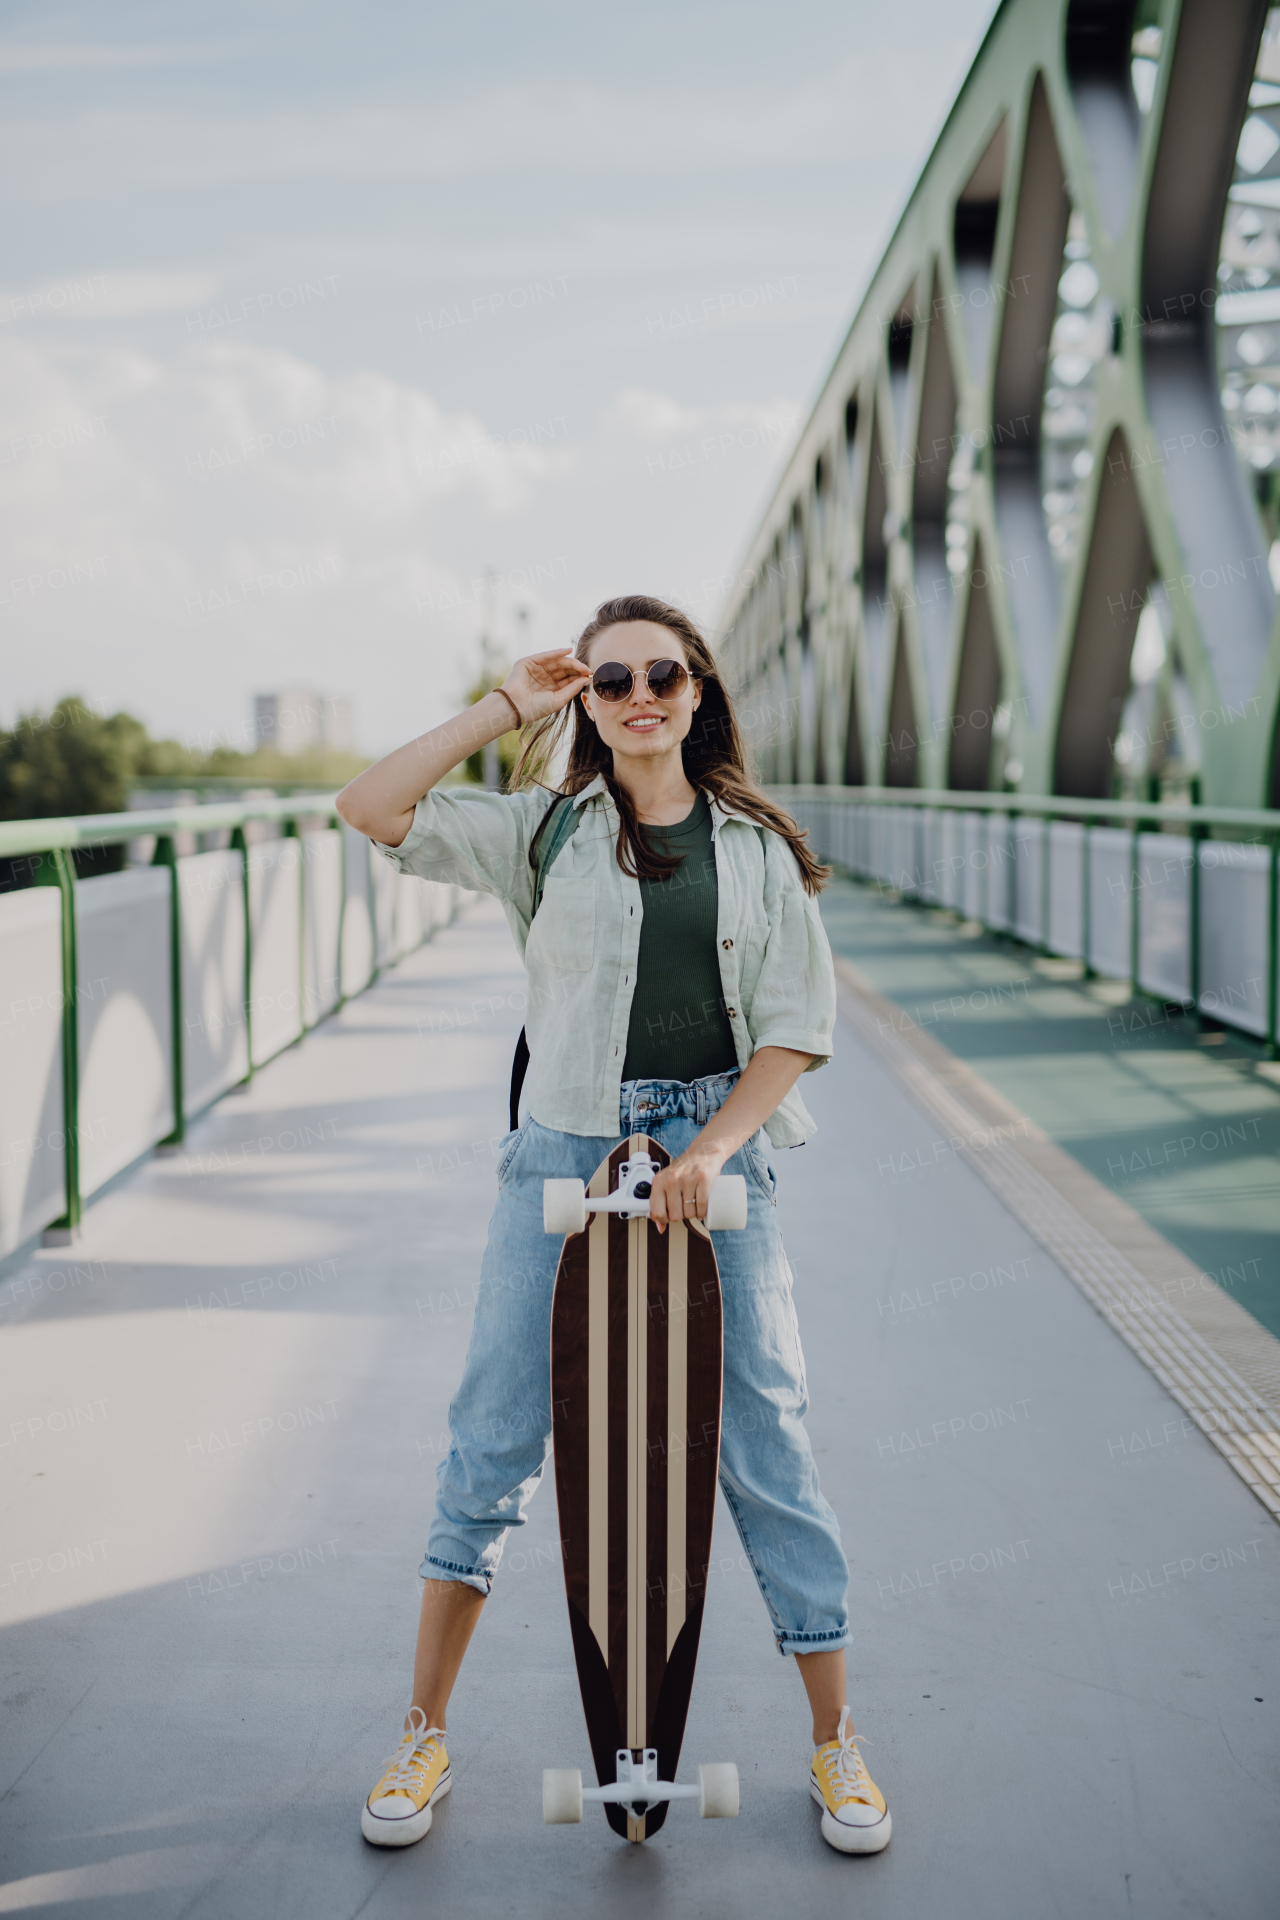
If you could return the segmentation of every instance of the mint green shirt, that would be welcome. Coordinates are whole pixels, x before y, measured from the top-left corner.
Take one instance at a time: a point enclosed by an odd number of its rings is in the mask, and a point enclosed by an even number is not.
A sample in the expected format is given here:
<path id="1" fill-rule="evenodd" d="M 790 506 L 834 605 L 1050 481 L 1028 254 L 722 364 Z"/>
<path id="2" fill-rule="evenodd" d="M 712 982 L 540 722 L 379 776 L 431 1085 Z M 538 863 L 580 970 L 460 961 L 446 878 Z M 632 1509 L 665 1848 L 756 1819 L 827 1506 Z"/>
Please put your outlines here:
<path id="1" fill-rule="evenodd" d="M 616 810 L 603 780 L 597 777 L 574 801 L 583 818 L 555 861 L 532 927 L 533 875 L 528 858 L 530 842 L 551 800 L 544 790 L 508 794 L 458 787 L 435 790 L 418 803 L 410 830 L 399 847 L 375 846 L 401 871 L 494 894 L 500 899 L 528 971 L 526 1028 L 530 1052 L 526 1089 L 528 1112 L 543 1126 L 576 1134 L 614 1138 L 644 912 L 641 886 L 616 863 Z M 740 1069 L 760 1046 L 775 1045 L 815 1055 L 810 1072 L 831 1056 L 836 1007 L 834 969 L 816 901 L 805 892 L 791 848 L 775 834 L 765 833 L 763 849 L 753 821 L 713 800 L 710 804 L 717 881 L 716 948 L 721 987 Z M 765 1123 L 768 1137 L 777 1148 L 800 1145 L 816 1131 L 796 1086 Z"/>

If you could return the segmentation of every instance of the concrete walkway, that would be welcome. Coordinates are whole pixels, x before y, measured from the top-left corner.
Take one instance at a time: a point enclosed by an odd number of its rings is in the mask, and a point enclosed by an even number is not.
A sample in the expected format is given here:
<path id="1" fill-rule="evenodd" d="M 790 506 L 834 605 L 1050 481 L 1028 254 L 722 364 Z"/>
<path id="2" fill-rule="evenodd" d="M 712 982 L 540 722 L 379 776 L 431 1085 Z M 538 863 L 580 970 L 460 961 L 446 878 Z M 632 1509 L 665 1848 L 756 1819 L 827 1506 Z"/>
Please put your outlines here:
<path id="1" fill-rule="evenodd" d="M 822 896 L 823 919 L 834 949 L 848 957 L 905 1016 L 965 1060 L 1272 1332 L 1280 1338 L 1280 1063 L 1268 1060 L 1262 1042 L 1181 1013 L 1114 980 L 1086 979 L 1079 963 L 1043 955 L 941 910 L 902 904 L 876 887 L 837 878 Z"/>
<path id="2" fill-rule="evenodd" d="M 577 1829 L 541 1826 L 541 1767 L 589 1763 L 560 1584 L 554 1489 L 544 1485 L 487 1607 L 450 1716 L 455 1788 L 422 1847 L 378 1855 L 359 1840 L 358 1807 L 399 1727 L 416 1615 L 416 1578 L 450 1394 L 465 1348 L 523 978 L 498 910 L 485 902 L 197 1126 L 185 1156 L 157 1161 L 91 1210 L 74 1254 L 43 1253 L 0 1287 L 4 1364 L 0 1912 L 246 1920 L 437 1914 L 701 1916 L 856 1910 L 868 1920 L 1173 1915 L 1272 1920 L 1280 1878 L 1280 1534 L 1253 1497 L 1095 1311 L 963 1162 L 931 1154 L 936 1130 L 843 1030 L 835 1063 L 805 1084 L 822 1134 L 781 1163 L 781 1200 L 810 1375 L 812 1437 L 851 1560 L 852 1702 L 896 1825 L 885 1855 L 850 1861 L 824 1847 L 807 1793 L 808 1721 L 724 1512 L 684 1762 L 733 1758 L 742 1774 L 742 1817 L 705 1826 L 678 1807 L 654 1844 L 621 1847 L 598 1815 Z"/>

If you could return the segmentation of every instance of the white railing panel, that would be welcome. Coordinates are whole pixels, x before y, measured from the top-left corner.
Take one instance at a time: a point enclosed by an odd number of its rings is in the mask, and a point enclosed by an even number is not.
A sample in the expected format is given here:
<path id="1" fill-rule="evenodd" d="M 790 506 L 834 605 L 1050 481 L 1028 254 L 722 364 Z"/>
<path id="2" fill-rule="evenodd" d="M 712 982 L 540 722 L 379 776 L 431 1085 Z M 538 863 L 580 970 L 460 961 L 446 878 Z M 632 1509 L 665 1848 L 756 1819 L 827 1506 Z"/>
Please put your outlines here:
<path id="1" fill-rule="evenodd" d="M 205 852 L 178 860 L 181 943 L 181 983 L 183 1018 L 184 1105 L 187 1116 L 195 1115 L 249 1074 L 249 1064 L 244 1007 L 248 995 L 245 977 L 245 926 L 242 858 L 238 850 Z"/>
<path id="2" fill-rule="evenodd" d="M 881 809 L 873 806 L 868 808 L 865 824 L 865 874 L 874 881 L 882 881 L 882 875 L 880 853 L 880 837 Z"/>
<path id="3" fill-rule="evenodd" d="M 823 855 L 819 851 L 822 836 L 819 809 L 809 799 L 788 804 L 788 809 L 798 826 L 808 834 L 811 846 L 817 858 L 821 859 Z"/>
<path id="4" fill-rule="evenodd" d="M 415 877 L 401 875 L 398 880 L 395 902 L 395 951 L 398 956 L 403 956 L 415 950 L 425 938 L 425 882 Z"/>
<path id="5" fill-rule="evenodd" d="M 77 1014 L 80 1191 L 86 1198 L 173 1130 L 170 879 L 167 866 L 96 876 L 76 884 Z"/>
<path id="6" fill-rule="evenodd" d="M 846 870 L 850 863 L 850 828 L 852 809 L 839 800 L 832 800 L 829 809 L 829 828 L 830 846 L 828 862 Z"/>
<path id="7" fill-rule="evenodd" d="M 304 859 L 303 991 L 305 1024 L 312 1026 L 334 1009 L 340 997 L 339 958 L 342 898 L 341 833 L 333 829 L 304 834 L 299 843 Z"/>
<path id="8" fill-rule="evenodd" d="M 1137 984 L 1142 990 L 1175 1002 L 1189 1003 L 1191 995 L 1190 942 L 1192 842 L 1186 837 L 1143 833 L 1138 838 L 1137 876 L 1139 927 Z"/>
<path id="9" fill-rule="evenodd" d="M 0 1011 L 0 1257 L 6 1256 L 65 1212 L 66 1196 L 63 1066 L 62 900 L 59 888 L 39 886 L 0 896 L 0 975 L 3 979 L 3 1007 Z"/>
<path id="10" fill-rule="evenodd" d="M 917 884 L 917 867 L 915 843 L 915 809 L 896 807 L 890 810 L 889 841 L 891 856 L 892 885 L 896 891 L 907 893 L 915 891 Z"/>
<path id="11" fill-rule="evenodd" d="M 938 863 L 941 857 L 942 833 L 942 814 L 936 809 L 923 809 L 919 832 L 920 842 L 920 896 L 923 901 L 933 904 L 938 902 L 940 877 Z"/>
<path id="12" fill-rule="evenodd" d="M 382 855 L 373 853 L 365 836 L 344 825 L 342 829 L 345 867 L 345 885 L 341 948 L 341 972 L 343 993 L 350 998 L 368 985 L 374 970 L 374 933 L 370 908 L 371 888 L 370 863 L 391 868 Z"/>
<path id="13" fill-rule="evenodd" d="M 1267 987 L 1270 856 L 1266 848 L 1208 840 L 1200 845 L 1200 956 L 1199 1007 L 1222 1022 L 1266 1038 L 1268 1016 Z"/>
<path id="14" fill-rule="evenodd" d="M 1089 935 L 1087 964 L 1101 976 L 1122 980 L 1130 977 L 1132 961 L 1133 842 L 1131 833 L 1124 829 L 1093 827 L 1089 839 Z"/>
<path id="15" fill-rule="evenodd" d="M 259 1066 L 301 1037 L 303 1031 L 301 857 L 298 840 L 292 837 L 258 841 L 249 848 L 249 884 L 251 939 L 250 1021 L 253 1064 Z"/>
<path id="16" fill-rule="evenodd" d="M 824 841 L 826 850 L 822 856 L 824 864 L 841 863 L 841 846 L 844 809 L 834 801 L 823 802 L 821 810 L 823 821 Z"/>
<path id="17" fill-rule="evenodd" d="M 1044 833 L 1042 820 L 1020 816 L 1013 822 L 1014 884 L 1014 931 L 1018 938 L 1032 945 L 1041 945 L 1043 938 L 1043 883 Z"/>
<path id="18" fill-rule="evenodd" d="M 944 907 L 957 911 L 962 903 L 962 877 L 964 861 L 960 817 L 954 810 L 948 809 L 941 813 L 941 825 L 938 879 L 938 897 Z"/>
<path id="19" fill-rule="evenodd" d="M 863 828 L 864 875 L 874 880 L 878 878 L 877 870 L 879 843 L 878 837 L 879 827 L 879 809 L 873 806 L 866 809 Z"/>
<path id="20" fill-rule="evenodd" d="M 885 871 L 884 876 L 886 885 L 895 891 L 899 888 L 902 878 L 899 860 L 899 809 L 889 805 L 883 810 L 882 845 Z"/>
<path id="21" fill-rule="evenodd" d="M 960 906 L 967 919 L 977 921 L 982 920 L 985 890 L 986 848 L 986 823 L 983 815 L 976 813 L 966 813 L 961 816 L 961 850 L 964 860 Z"/>
<path id="22" fill-rule="evenodd" d="M 987 856 L 985 898 L 983 917 L 985 925 L 996 931 L 1007 932 L 1011 930 L 1009 904 L 1013 870 L 1013 845 L 1012 824 L 1006 815 L 993 813 L 986 818 L 986 850 Z"/>
<path id="23" fill-rule="evenodd" d="M 882 855 L 884 863 L 884 881 L 889 888 L 896 891 L 902 887 L 904 879 L 901 857 L 901 828 L 900 809 L 894 806 L 887 806 L 882 813 Z"/>
<path id="24" fill-rule="evenodd" d="M 854 870 L 864 879 L 871 871 L 871 809 L 859 805 L 855 810 L 854 832 L 855 836 L 855 845 Z"/>
<path id="25" fill-rule="evenodd" d="M 923 857 L 925 842 L 925 823 L 922 809 L 917 807 L 910 809 L 910 831 L 909 840 L 911 852 L 912 891 L 918 897 L 924 876 Z"/>
<path id="26" fill-rule="evenodd" d="M 860 818 L 861 876 L 865 879 L 878 879 L 876 869 L 878 857 L 878 810 L 872 805 L 863 810 Z"/>
<path id="27" fill-rule="evenodd" d="M 1049 823 L 1048 840 L 1049 877 L 1048 946 L 1053 953 L 1075 959 L 1084 958 L 1083 828 L 1079 823 L 1054 821 Z"/>
<path id="28" fill-rule="evenodd" d="M 838 827 L 838 859 L 845 870 L 852 870 L 857 864 L 858 808 L 847 805 L 837 805 L 836 812 Z"/>
<path id="29" fill-rule="evenodd" d="M 390 965 L 398 955 L 396 940 L 396 904 L 401 877 L 387 860 L 370 849 L 368 859 L 373 904 L 375 965 L 379 968 Z"/>

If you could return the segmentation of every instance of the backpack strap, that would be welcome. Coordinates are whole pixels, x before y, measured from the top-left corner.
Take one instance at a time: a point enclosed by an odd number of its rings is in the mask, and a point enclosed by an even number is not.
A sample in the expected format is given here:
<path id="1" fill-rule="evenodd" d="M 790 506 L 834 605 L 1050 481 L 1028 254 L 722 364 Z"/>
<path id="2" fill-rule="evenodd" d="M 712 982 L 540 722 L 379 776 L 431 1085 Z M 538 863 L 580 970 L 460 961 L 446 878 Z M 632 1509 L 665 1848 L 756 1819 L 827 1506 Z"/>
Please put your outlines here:
<path id="1" fill-rule="evenodd" d="M 529 855 L 535 878 L 531 922 L 541 905 L 548 873 L 556 858 L 575 830 L 581 817 L 581 809 L 574 806 L 572 796 L 558 795 L 552 802 L 535 832 Z M 522 1026 L 513 1057 L 509 1102 L 510 1131 L 517 1131 L 519 1101 L 530 1057 L 525 1030 Z"/>
<path id="2" fill-rule="evenodd" d="M 581 817 L 581 809 L 574 805 L 572 797 L 561 795 L 555 799 L 541 822 L 530 850 L 530 860 L 535 872 L 535 884 L 531 921 L 541 905 L 547 877 L 558 855 L 575 831 Z"/>

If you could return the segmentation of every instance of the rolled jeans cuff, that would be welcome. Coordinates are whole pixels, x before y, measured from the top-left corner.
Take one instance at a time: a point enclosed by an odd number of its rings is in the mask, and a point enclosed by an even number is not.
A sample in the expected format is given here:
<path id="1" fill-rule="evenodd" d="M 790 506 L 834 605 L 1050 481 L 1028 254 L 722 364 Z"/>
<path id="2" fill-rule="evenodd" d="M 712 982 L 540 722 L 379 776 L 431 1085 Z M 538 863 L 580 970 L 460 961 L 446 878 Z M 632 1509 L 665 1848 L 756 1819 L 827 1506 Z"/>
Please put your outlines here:
<path id="1" fill-rule="evenodd" d="M 428 1554 L 424 1556 L 418 1571 L 420 1578 L 470 1585 L 487 1598 L 492 1586 L 492 1575 L 479 1568 L 467 1568 L 456 1564 L 435 1559 Z"/>
<path id="2" fill-rule="evenodd" d="M 784 1656 L 845 1649 L 852 1645 L 851 1631 L 847 1627 L 820 1633 L 785 1633 L 777 1636 L 778 1651 Z"/>

